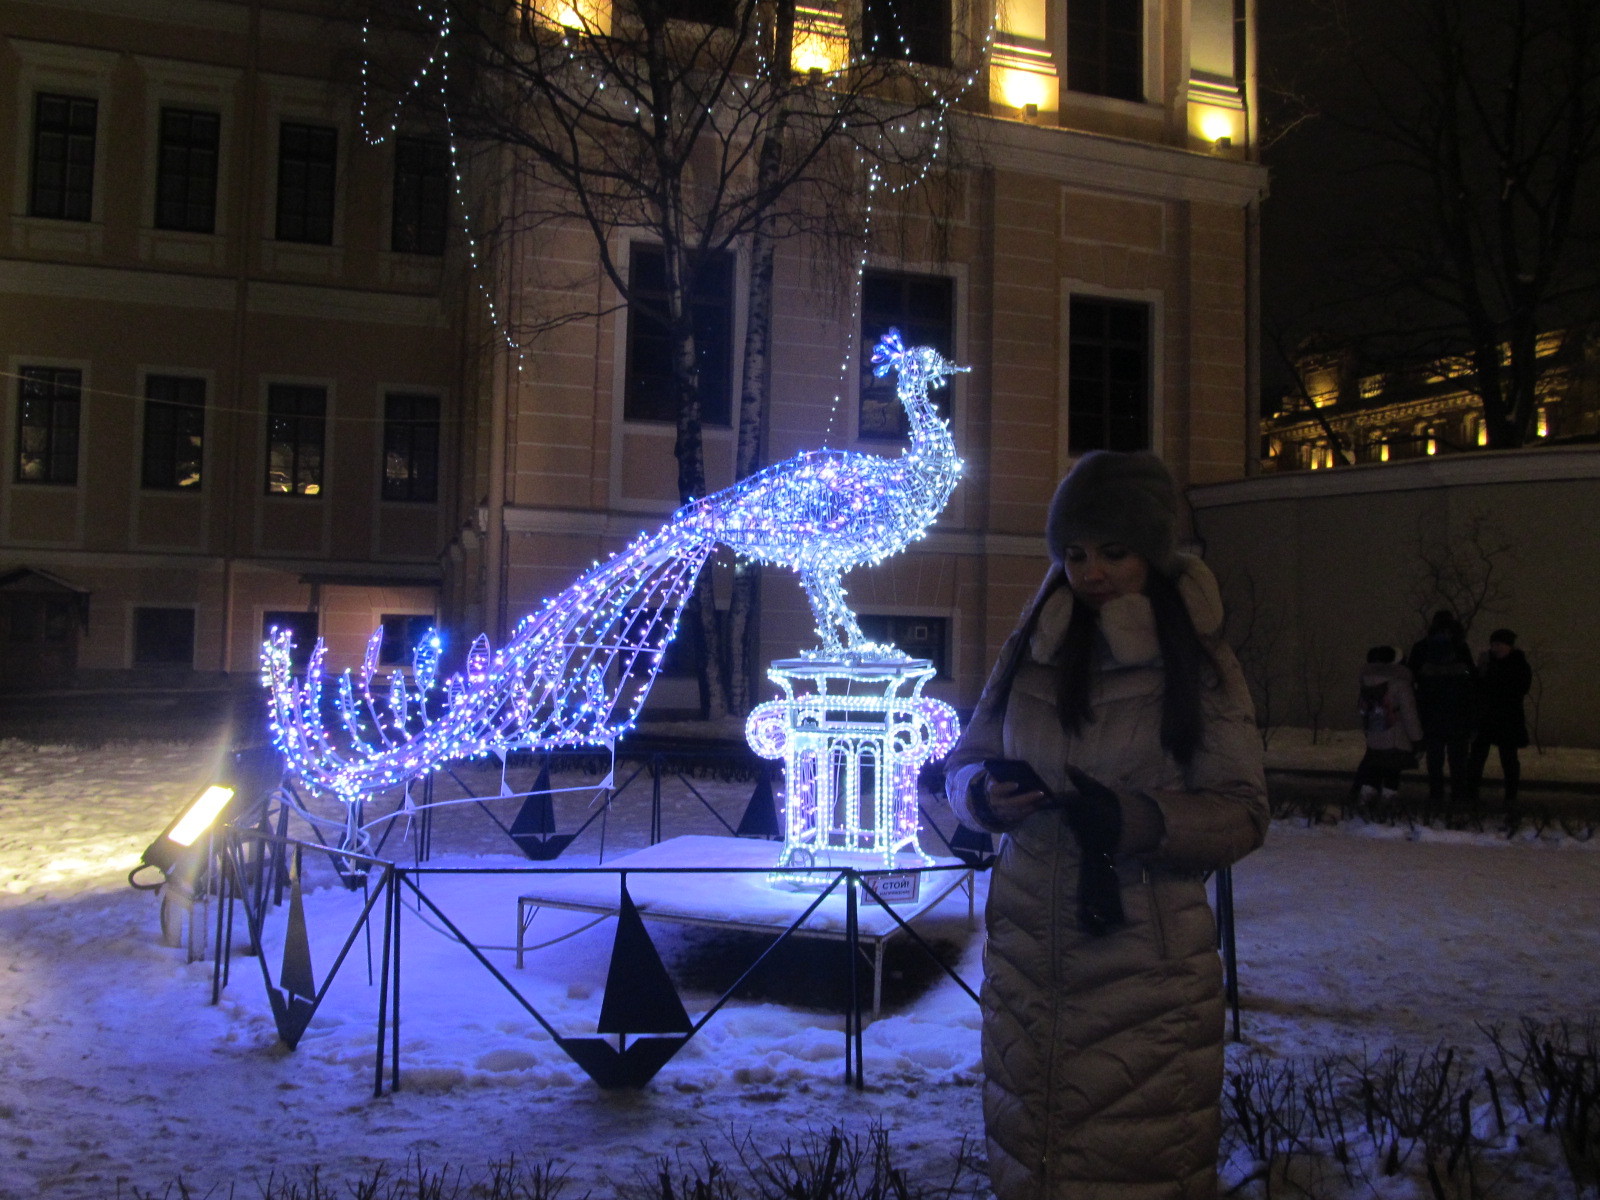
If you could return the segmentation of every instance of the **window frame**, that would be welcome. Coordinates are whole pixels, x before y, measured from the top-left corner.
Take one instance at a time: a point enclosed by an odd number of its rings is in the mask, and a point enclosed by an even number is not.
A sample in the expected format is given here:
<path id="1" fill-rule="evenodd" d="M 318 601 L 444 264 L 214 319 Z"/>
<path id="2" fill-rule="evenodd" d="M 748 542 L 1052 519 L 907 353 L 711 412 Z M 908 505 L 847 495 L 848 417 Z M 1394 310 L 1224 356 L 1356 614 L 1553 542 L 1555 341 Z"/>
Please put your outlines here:
<path id="1" fill-rule="evenodd" d="M 904 410 L 899 407 L 894 381 L 888 375 L 880 379 L 874 375 L 871 356 L 878 340 L 889 327 L 899 327 L 907 345 L 928 344 L 922 336 L 911 331 L 908 323 L 891 322 L 869 339 L 867 332 L 869 276 L 895 277 L 907 283 L 919 280 L 944 280 L 949 289 L 949 345 L 940 351 L 948 357 L 960 362 L 963 277 L 949 270 L 921 269 L 909 264 L 868 264 L 861 277 L 861 295 L 855 333 L 858 342 L 854 405 L 854 427 L 856 440 L 884 445 L 905 445 L 909 432 Z M 868 403 L 883 404 L 894 409 L 897 432 L 866 431 L 863 408 Z M 940 415 L 953 422 L 960 376 L 929 392 L 929 398 Z M 886 391 L 889 399 L 881 398 Z"/>
<path id="2" fill-rule="evenodd" d="M 935 667 L 934 680 L 947 681 L 953 679 L 955 621 L 952 613 L 890 608 L 859 612 L 857 618 L 864 634 L 872 641 L 887 640 L 906 649 L 904 645 L 895 641 L 896 625 L 921 621 L 934 622 L 940 627 L 938 655 L 918 655 L 912 650 L 905 651 L 913 657 L 926 657 Z M 872 627 L 883 621 L 887 626 L 887 633 L 877 633 Z"/>
<path id="3" fill-rule="evenodd" d="M 735 251 L 717 251 L 727 272 L 727 295 L 725 304 L 715 298 L 710 302 L 691 297 L 691 304 L 704 309 L 715 307 L 724 311 L 726 319 L 726 338 L 724 370 L 726 405 L 725 414 L 707 414 L 704 363 L 713 350 L 705 345 L 697 330 L 696 351 L 701 363 L 701 424 L 708 430 L 731 430 L 735 423 L 735 399 L 738 388 L 737 341 L 740 323 L 739 296 L 740 265 Z M 662 426 L 676 424 L 676 414 L 656 415 L 639 415 L 634 406 L 640 379 L 636 372 L 636 338 L 641 332 L 636 323 L 643 321 L 661 325 L 655 317 L 630 303 L 625 306 L 620 350 L 622 362 L 622 419 L 625 424 Z M 638 254 L 642 251 L 660 254 L 664 267 L 665 255 L 659 244 L 640 239 L 630 239 L 626 244 L 628 276 L 632 292 L 639 267 Z M 666 377 L 670 385 L 670 372 Z"/>
<path id="4" fill-rule="evenodd" d="M 218 232 L 220 185 L 221 180 L 223 113 L 217 110 L 177 103 L 160 102 L 157 106 L 155 137 L 155 190 L 151 221 L 151 228 L 165 232 L 212 235 Z M 211 157 L 210 170 L 209 221 L 203 225 L 194 223 L 165 223 L 163 217 L 165 184 L 171 177 L 166 168 L 168 145 L 168 116 L 179 114 L 192 118 L 205 117 L 214 121 L 214 136 L 209 147 Z M 179 175 L 192 186 L 197 176 L 190 170 Z M 180 148 L 191 155 L 197 148 L 191 141 Z M 193 208 L 195 203 L 191 198 L 184 201 L 185 209 Z"/>
<path id="5" fill-rule="evenodd" d="M 281 114 L 278 118 L 278 136 L 272 224 L 272 241 L 299 246 L 336 246 L 339 221 L 339 191 L 341 130 L 338 124 Z M 291 162 L 287 155 L 286 134 L 291 130 L 323 133 L 331 136 L 331 153 L 324 164 L 306 163 L 307 167 L 325 164 L 327 171 L 326 210 L 327 238 L 308 236 L 291 236 L 285 232 L 286 213 L 285 194 L 290 185 L 286 181 L 286 167 Z M 308 221 L 308 205 L 303 205 L 297 216 L 303 222 Z M 308 198 L 315 193 L 308 183 L 303 190 Z"/>
<path id="6" fill-rule="evenodd" d="M 433 257 L 442 256 L 445 252 L 449 230 L 450 181 L 451 169 L 450 149 L 447 141 L 418 134 L 397 134 L 394 140 L 391 171 L 389 250 L 393 253 Z M 429 176 L 418 171 L 406 177 L 416 179 L 414 200 L 418 215 L 415 221 L 402 220 L 402 200 L 412 200 L 411 188 L 401 188 L 404 173 L 403 149 L 424 147 L 439 154 L 441 167 L 438 178 L 437 223 L 423 221 L 429 201 L 425 193 Z M 410 244 L 402 245 L 402 230 L 411 230 Z"/>
<path id="7" fill-rule="evenodd" d="M 12 458 L 12 482 L 21 486 L 77 487 L 80 475 L 83 446 L 83 396 L 86 372 L 81 366 L 24 361 L 15 367 L 16 385 L 13 391 L 14 436 Z M 47 446 L 42 455 L 47 470 L 40 477 L 30 478 L 24 474 L 24 451 L 25 431 L 31 427 L 25 420 L 25 406 L 30 398 L 24 394 L 31 377 L 29 372 L 48 372 L 59 376 L 73 375 L 72 395 L 41 397 L 50 401 L 50 419 L 45 425 Z M 75 418 L 71 425 L 72 443 L 69 478 L 58 478 L 51 465 L 67 462 L 67 455 L 55 448 L 58 403 L 70 403 Z M 51 379 L 50 387 L 60 387 L 62 380 Z"/>
<path id="8" fill-rule="evenodd" d="M 1150 296 L 1109 293 L 1078 288 L 1069 290 L 1064 307 L 1065 335 L 1063 340 L 1066 357 L 1062 374 L 1063 441 L 1068 456 L 1074 459 L 1095 449 L 1159 449 L 1161 441 L 1157 399 L 1158 395 L 1159 363 L 1157 351 L 1160 330 L 1157 305 Z M 1143 341 L 1143 400 L 1144 446 L 1113 446 L 1109 390 L 1111 382 L 1107 374 L 1102 385 L 1102 399 L 1105 403 L 1101 418 L 1105 444 L 1084 445 L 1075 439 L 1074 400 L 1075 359 L 1079 350 L 1080 331 L 1074 328 L 1073 306 L 1079 302 L 1126 308 L 1138 307 L 1143 310 L 1145 325 Z M 1109 341 L 1101 343 L 1104 355 L 1109 355 L 1113 348 Z"/>
<path id="9" fill-rule="evenodd" d="M 154 605 L 134 604 L 130 609 L 129 664 L 131 668 L 162 669 L 185 668 L 194 669 L 197 645 L 198 617 L 196 606 L 191 605 Z M 187 613 L 189 617 L 189 652 L 186 659 L 140 658 L 141 615 L 147 613 Z"/>
<path id="10" fill-rule="evenodd" d="M 1159 0 L 1138 0 L 1141 23 L 1140 45 L 1142 57 L 1140 75 L 1142 99 L 1134 100 L 1095 92 L 1076 90 L 1070 86 L 1071 48 L 1072 39 L 1067 12 L 1064 7 L 1056 47 L 1063 92 L 1063 102 L 1085 107 L 1127 112 L 1133 110 L 1151 113 L 1163 111 L 1161 67 L 1164 60 L 1164 40 L 1163 15 Z"/>
<path id="11" fill-rule="evenodd" d="M 209 404 L 210 381 L 204 374 L 152 370 L 143 372 L 141 387 L 142 397 L 140 467 L 140 490 L 179 494 L 199 494 L 204 488 L 206 439 L 206 411 Z M 166 433 L 172 440 L 171 466 L 173 479 L 177 477 L 177 465 L 183 460 L 179 449 L 186 434 L 182 428 L 181 413 L 198 414 L 197 478 L 194 484 L 188 486 L 178 482 L 152 482 L 151 459 L 152 411 L 172 410 L 175 425 Z M 198 385 L 200 396 L 198 403 L 181 399 L 171 399 L 151 395 L 152 385 L 157 380 Z"/>
<path id="12" fill-rule="evenodd" d="M 409 505 L 438 504 L 440 495 L 440 474 L 444 404 L 443 398 L 436 392 L 398 387 L 386 387 L 380 390 L 383 413 L 380 444 L 379 495 L 381 502 Z M 401 490 L 407 494 L 392 494 L 388 469 L 392 434 L 399 430 L 408 431 L 407 462 L 414 462 L 416 453 L 415 432 L 423 428 L 432 428 L 431 465 L 431 493 L 427 495 L 411 494 L 418 491 L 413 482 Z M 434 410 L 431 421 L 414 417 L 391 417 L 391 401 L 430 401 Z M 413 474 L 406 477 L 409 482 L 416 478 Z"/>
<path id="13" fill-rule="evenodd" d="M 327 496 L 327 428 L 332 391 L 326 384 L 306 381 L 272 380 L 265 383 L 265 444 L 263 494 L 271 498 L 315 501 Z M 300 447 L 311 443 L 296 439 L 288 478 L 291 485 L 287 490 L 273 490 L 272 484 L 274 436 L 273 423 L 275 419 L 314 422 L 318 435 L 317 439 L 318 459 L 315 479 L 316 491 L 307 491 L 297 482 L 300 472 Z M 301 393 L 301 399 L 307 399 L 310 393 L 321 392 L 322 413 L 274 412 L 274 398 L 286 398 L 291 391 Z"/>
<path id="14" fill-rule="evenodd" d="M 378 625 L 383 632 L 381 639 L 377 665 L 381 667 L 400 668 L 408 672 L 413 664 L 413 653 L 418 641 L 403 641 L 398 637 L 391 639 L 389 632 L 391 622 L 406 621 L 409 629 L 417 622 L 426 621 L 430 629 L 437 631 L 438 620 L 436 613 L 403 612 L 399 613 L 380 613 Z M 399 650 L 391 649 L 398 644 Z"/>
<path id="15" fill-rule="evenodd" d="M 878 54 L 874 45 L 873 12 L 886 8 L 894 11 L 885 24 L 896 26 L 900 24 L 899 18 L 906 8 L 925 11 L 930 0 L 858 0 L 860 53 L 882 59 L 905 62 L 936 70 L 948 70 L 954 68 L 956 47 L 955 25 L 958 13 L 958 0 L 931 0 L 943 6 L 944 26 L 942 53 L 938 58 L 921 58 L 911 54 L 903 56 Z M 930 18 L 924 24 L 928 30 L 934 28 L 939 22 Z"/>
<path id="16" fill-rule="evenodd" d="M 94 223 L 96 214 L 96 179 L 99 172 L 100 139 L 98 133 L 101 105 L 100 97 L 39 87 L 33 90 L 28 160 L 26 216 L 39 220 L 68 221 L 80 224 Z M 40 154 L 44 130 L 43 109 L 47 100 L 62 101 L 70 105 L 91 105 L 93 113 L 88 134 L 87 186 L 82 195 L 82 212 L 69 211 L 71 198 L 76 194 L 66 178 L 62 180 L 60 211 L 41 211 Z M 62 174 L 68 177 L 73 169 L 73 138 L 81 139 L 86 135 L 72 128 L 72 115 L 69 107 L 66 129 L 59 131 L 65 140 L 62 161 Z"/>

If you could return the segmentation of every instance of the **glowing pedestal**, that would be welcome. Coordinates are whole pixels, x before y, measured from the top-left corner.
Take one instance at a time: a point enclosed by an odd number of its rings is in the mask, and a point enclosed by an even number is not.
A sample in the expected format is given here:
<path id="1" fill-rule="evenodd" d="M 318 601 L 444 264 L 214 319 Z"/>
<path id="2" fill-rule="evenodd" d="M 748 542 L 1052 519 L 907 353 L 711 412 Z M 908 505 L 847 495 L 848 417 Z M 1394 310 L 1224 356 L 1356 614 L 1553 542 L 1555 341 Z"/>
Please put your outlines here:
<path id="1" fill-rule="evenodd" d="M 784 690 L 784 698 L 759 705 L 747 720 L 747 741 L 760 756 L 784 760 L 786 769 L 785 842 L 772 882 L 826 885 L 825 873 L 807 874 L 801 868 L 827 865 L 886 871 L 927 865 L 932 861 L 921 849 L 917 780 L 920 767 L 950 750 L 960 730 L 957 715 L 947 703 L 921 696 L 922 687 L 936 672 L 928 660 L 844 661 L 796 659 L 775 662 L 767 674 Z"/>

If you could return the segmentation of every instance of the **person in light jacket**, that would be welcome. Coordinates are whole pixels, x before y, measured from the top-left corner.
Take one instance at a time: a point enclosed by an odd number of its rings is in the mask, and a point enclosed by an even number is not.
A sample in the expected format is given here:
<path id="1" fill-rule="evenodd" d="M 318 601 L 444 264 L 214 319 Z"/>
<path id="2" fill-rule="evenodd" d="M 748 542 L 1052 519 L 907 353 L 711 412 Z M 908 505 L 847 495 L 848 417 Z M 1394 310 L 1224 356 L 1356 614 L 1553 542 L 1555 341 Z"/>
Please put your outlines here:
<path id="1" fill-rule="evenodd" d="M 1224 1024 L 1223 979 L 1204 877 L 1260 846 L 1269 821 L 1260 745 L 1249 695 L 1237 661 L 1221 639 L 1223 612 L 1215 579 L 1203 562 L 1175 551 L 1177 496 L 1171 476 L 1154 454 L 1097 452 L 1084 456 L 1057 488 L 1045 531 L 1052 562 L 1033 602 L 1003 649 L 970 722 L 947 762 L 947 795 L 966 824 L 1004 834 L 988 887 L 982 1033 L 989 1174 L 997 1200 L 1209 1200 L 1217 1195 Z"/>
<path id="2" fill-rule="evenodd" d="M 1369 650 L 1359 678 L 1358 709 L 1367 749 L 1357 768 L 1355 782 L 1360 802 L 1369 806 L 1380 798 L 1386 808 L 1396 803 L 1402 770 L 1414 768 L 1417 762 L 1415 748 L 1423 739 L 1410 670 L 1398 660 L 1398 652 L 1393 646 L 1378 646 Z"/>

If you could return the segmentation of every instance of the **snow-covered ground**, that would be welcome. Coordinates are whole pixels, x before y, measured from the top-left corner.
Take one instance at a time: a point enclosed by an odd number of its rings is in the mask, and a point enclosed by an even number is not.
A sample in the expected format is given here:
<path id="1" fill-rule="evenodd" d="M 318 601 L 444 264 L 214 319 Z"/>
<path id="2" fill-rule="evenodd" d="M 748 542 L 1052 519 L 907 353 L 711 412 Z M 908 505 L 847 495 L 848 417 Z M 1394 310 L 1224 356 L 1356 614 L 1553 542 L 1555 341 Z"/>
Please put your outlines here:
<path id="1" fill-rule="evenodd" d="M 867 1091 L 843 1087 L 843 1027 L 825 978 L 838 947 L 803 948 L 721 1012 L 641 1091 L 600 1091 L 465 951 L 408 911 L 405 928 L 401 1091 L 372 1098 L 376 987 L 367 985 L 366 946 L 360 938 L 296 1052 L 278 1043 L 256 960 L 236 955 L 222 1003 L 210 1006 L 211 964 L 160 944 L 155 896 L 128 888 L 126 872 L 211 769 L 206 745 L 143 741 L 84 748 L 0 741 L 0 1197 L 102 1198 L 183 1178 L 197 1192 L 291 1174 L 315 1162 L 331 1178 L 416 1155 L 436 1166 L 554 1158 L 571 1173 L 567 1196 L 607 1196 L 666 1156 L 750 1134 L 766 1149 L 807 1130 L 882 1120 L 901 1160 L 932 1176 L 948 1176 L 958 1145 L 981 1135 L 977 1007 L 903 944 L 891 956 L 884 1013 L 865 1029 Z M 1229 1051 L 1281 1060 L 1451 1044 L 1482 1054 L 1481 1022 L 1592 1015 L 1600 969 L 1600 856 L 1592 843 L 1369 827 L 1277 824 L 1265 848 L 1236 869 L 1244 1044 Z M 533 954 L 519 972 L 508 948 L 488 954 L 563 1035 L 594 1032 L 614 927 L 609 920 Z M 752 940 L 652 922 L 650 929 L 693 1015 L 703 1010 L 757 948 Z M 524 877 L 504 875 L 431 881 L 430 894 L 473 937 L 509 948 Z M 481 810 L 467 805 L 442 812 L 435 831 L 436 863 L 527 866 Z M 327 868 L 308 859 L 306 905 L 319 984 L 359 910 L 362 896 L 328 884 Z M 980 938 L 967 927 L 965 901 L 953 898 L 926 923 L 926 933 L 975 984 Z M 647 844 L 650 789 L 641 781 L 622 796 L 607 823 L 606 859 Z M 666 834 L 722 832 L 701 801 L 673 779 L 663 791 Z M 1524 1167 L 1508 1197 L 1571 1196 L 1565 1171 L 1556 1160 Z M 751 784 L 697 780 L 693 784 L 727 820 L 737 821 Z M 1414 1172 L 1349 1195 L 1428 1196 L 1428 1181 Z M 545 911 L 529 937 L 544 940 L 587 919 Z M 560 862 L 596 862 L 598 824 Z M 267 961 L 276 969 L 283 934 L 280 914 L 269 932 Z M 560 800 L 564 826 L 584 800 Z M 1574 753 L 1567 779 L 1593 764 Z"/>

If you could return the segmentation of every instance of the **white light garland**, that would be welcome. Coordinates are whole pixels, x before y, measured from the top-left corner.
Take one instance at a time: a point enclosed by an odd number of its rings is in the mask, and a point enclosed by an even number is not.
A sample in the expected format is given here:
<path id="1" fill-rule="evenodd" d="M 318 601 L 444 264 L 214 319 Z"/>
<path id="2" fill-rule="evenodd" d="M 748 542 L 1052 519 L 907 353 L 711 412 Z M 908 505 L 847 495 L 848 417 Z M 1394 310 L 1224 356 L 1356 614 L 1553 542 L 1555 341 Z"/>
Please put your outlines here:
<path id="1" fill-rule="evenodd" d="M 829 663 L 911 661 L 896 647 L 868 643 L 845 599 L 840 577 L 854 566 L 876 563 L 920 537 L 943 509 L 962 471 L 948 428 L 928 400 L 928 390 L 961 369 L 928 347 L 906 348 L 892 329 L 873 354 L 879 376 L 897 371 L 897 391 L 911 425 L 910 447 L 898 458 L 825 450 L 805 452 L 680 509 L 666 525 L 590 571 L 520 624 L 507 644 L 495 651 L 481 634 L 474 642 L 461 672 L 438 684 L 439 641 L 432 633 L 414 650 L 412 674 L 390 673 L 387 690 L 374 688 L 382 631 L 372 634 L 359 672 L 340 675 L 335 698 L 325 704 L 325 644 L 317 640 L 303 682 L 294 679 L 291 635 L 279 629 L 262 645 L 263 678 L 270 691 L 272 733 L 294 776 L 354 807 L 364 798 L 414 780 L 453 760 L 513 749 L 545 749 L 608 744 L 633 727 L 700 570 L 718 542 L 754 559 L 798 571 L 823 644 L 809 656 Z"/>

